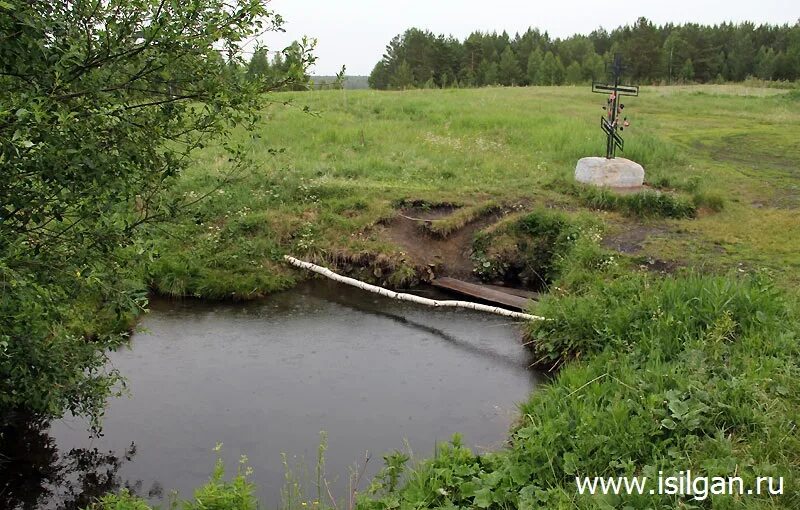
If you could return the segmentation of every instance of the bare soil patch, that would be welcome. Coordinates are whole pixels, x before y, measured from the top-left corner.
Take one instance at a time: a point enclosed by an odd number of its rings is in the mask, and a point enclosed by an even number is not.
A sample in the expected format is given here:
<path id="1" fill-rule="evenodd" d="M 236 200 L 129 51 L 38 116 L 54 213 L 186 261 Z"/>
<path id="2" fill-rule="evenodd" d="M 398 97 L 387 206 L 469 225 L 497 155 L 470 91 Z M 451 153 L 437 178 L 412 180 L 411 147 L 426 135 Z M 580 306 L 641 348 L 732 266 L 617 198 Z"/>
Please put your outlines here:
<path id="1" fill-rule="evenodd" d="M 651 258 L 647 258 L 639 262 L 639 268 L 655 273 L 664 274 L 674 274 L 682 265 L 678 262 Z"/>
<path id="2" fill-rule="evenodd" d="M 420 264 L 429 266 L 436 277 L 447 276 L 468 281 L 478 281 L 473 274 L 473 263 L 471 259 L 473 237 L 476 232 L 498 221 L 504 214 L 496 213 L 468 224 L 445 238 L 432 235 L 424 228 L 424 221 L 445 218 L 456 209 L 439 207 L 425 210 L 416 207 L 402 209 L 400 215 L 383 226 L 382 236 L 401 247 L 408 258 L 415 264 Z"/>
<path id="3" fill-rule="evenodd" d="M 634 254 L 640 252 L 644 243 L 650 235 L 665 233 L 666 229 L 660 226 L 636 224 L 638 225 L 624 225 L 620 226 L 619 232 L 604 237 L 602 241 L 602 245 L 607 248 L 626 254 Z"/>

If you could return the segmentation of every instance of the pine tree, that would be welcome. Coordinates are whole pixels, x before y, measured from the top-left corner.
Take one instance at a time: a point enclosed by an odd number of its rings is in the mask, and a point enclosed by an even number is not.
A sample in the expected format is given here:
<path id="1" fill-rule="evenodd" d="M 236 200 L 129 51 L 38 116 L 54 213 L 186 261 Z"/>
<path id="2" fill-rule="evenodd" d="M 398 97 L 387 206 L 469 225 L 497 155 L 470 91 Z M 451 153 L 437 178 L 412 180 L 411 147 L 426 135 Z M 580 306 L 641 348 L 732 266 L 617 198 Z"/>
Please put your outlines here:
<path id="1" fill-rule="evenodd" d="M 667 37 L 663 45 L 662 66 L 661 72 L 662 76 L 666 77 L 666 82 L 671 83 L 679 74 L 679 67 L 680 63 L 685 61 L 686 58 L 689 58 L 689 46 L 686 40 L 683 38 L 678 30 L 674 30 Z"/>
<path id="2" fill-rule="evenodd" d="M 246 75 L 249 80 L 253 81 L 266 78 L 270 72 L 270 66 L 268 58 L 268 51 L 266 47 L 256 48 L 247 67 Z"/>
<path id="3" fill-rule="evenodd" d="M 392 76 L 390 80 L 392 88 L 403 90 L 413 88 L 414 84 L 414 75 L 410 66 L 406 60 L 403 60 L 398 68 Z"/>
<path id="4" fill-rule="evenodd" d="M 373 89 L 384 90 L 390 87 L 391 74 L 385 61 L 381 59 L 375 66 L 368 79 L 369 87 Z"/>
<path id="5" fill-rule="evenodd" d="M 563 83 L 565 71 L 563 64 L 558 56 L 557 58 L 550 50 L 545 55 L 542 62 L 539 75 L 541 83 L 545 85 L 558 85 Z"/>
<path id="6" fill-rule="evenodd" d="M 776 56 L 773 48 L 766 48 L 765 46 L 761 46 L 756 57 L 755 74 L 760 78 L 766 80 L 771 80 L 773 77 L 775 72 Z"/>
<path id="7" fill-rule="evenodd" d="M 587 81 L 599 81 L 603 79 L 605 74 L 605 64 L 602 57 L 595 53 L 588 55 L 582 64 L 583 75 L 583 79 Z"/>
<path id="8" fill-rule="evenodd" d="M 488 84 L 487 79 L 487 75 L 489 71 L 490 62 L 486 59 L 482 59 L 479 65 L 478 64 L 478 69 L 475 84 L 478 86 L 484 86 Z"/>
<path id="9" fill-rule="evenodd" d="M 741 81 L 754 72 L 754 63 L 756 55 L 756 50 L 753 44 L 749 33 L 740 33 L 747 29 L 743 27 L 742 29 L 738 30 L 734 36 L 734 41 L 731 49 L 727 56 L 727 61 L 731 79 L 735 81 Z"/>
<path id="10" fill-rule="evenodd" d="M 450 77 L 447 71 L 446 71 L 442 73 L 440 80 L 440 84 L 442 89 L 448 88 L 450 84 Z"/>
<path id="11" fill-rule="evenodd" d="M 545 55 L 543 59 L 537 75 L 541 85 L 554 85 L 555 83 L 556 66 L 555 61 L 555 57 L 552 52 L 548 51 Z"/>
<path id="12" fill-rule="evenodd" d="M 465 87 L 473 87 L 478 85 L 478 80 L 476 74 L 470 66 L 462 68 L 459 76 L 460 86 Z"/>
<path id="13" fill-rule="evenodd" d="M 623 44 L 623 53 L 629 56 L 627 63 L 629 76 L 634 80 L 651 80 L 657 76 L 662 62 L 661 53 L 661 40 L 655 26 L 646 17 L 640 17 L 632 27 L 626 27 L 628 35 Z"/>
<path id="14" fill-rule="evenodd" d="M 516 55 L 509 44 L 504 50 L 501 56 L 498 68 L 498 77 L 499 81 L 502 85 L 509 86 L 517 85 L 520 81 L 521 73 Z"/>
<path id="15" fill-rule="evenodd" d="M 582 82 L 583 78 L 583 72 L 581 66 L 577 61 L 573 61 L 566 69 L 565 74 L 565 83 L 570 84 L 578 84 Z"/>
<path id="16" fill-rule="evenodd" d="M 485 77 L 485 85 L 498 85 L 498 78 L 499 72 L 498 65 L 496 62 L 492 62 L 488 65 Z"/>
<path id="17" fill-rule="evenodd" d="M 560 57 L 556 55 L 555 59 L 556 63 L 555 72 L 555 85 L 560 85 L 564 83 L 565 73 L 565 68 Z"/>
<path id="18" fill-rule="evenodd" d="M 281 52 L 277 52 L 274 57 L 271 67 L 276 71 L 282 73 L 286 71 L 286 63 Z"/>
<path id="19" fill-rule="evenodd" d="M 542 64 L 543 58 L 541 50 L 538 47 L 529 54 L 527 65 L 527 77 L 529 85 L 541 85 L 542 83 L 540 73 L 540 68 Z"/>
<path id="20" fill-rule="evenodd" d="M 510 39 L 508 34 L 473 32 L 463 42 L 451 37 L 437 36 L 425 30 L 410 29 L 391 40 L 379 65 L 375 66 L 370 78 L 370 85 L 377 89 L 397 86 L 396 74 L 407 75 L 407 70 L 399 71 L 402 62 L 406 61 L 413 77 L 412 86 L 422 86 L 432 77 L 438 87 L 448 87 L 456 78 L 461 86 L 479 86 L 499 83 L 509 85 L 574 83 L 584 81 L 605 79 L 606 65 L 618 51 L 624 55 L 627 79 L 633 81 L 668 82 L 685 79 L 683 65 L 691 58 L 692 81 L 709 82 L 721 75 L 723 80 L 744 79 L 747 75 L 770 76 L 774 79 L 793 80 L 800 77 L 800 24 L 779 26 L 765 25 L 755 27 L 750 23 L 710 26 L 695 24 L 655 26 L 645 18 L 639 18 L 634 25 L 621 27 L 612 31 L 596 30 L 587 36 L 579 35 L 552 40 L 548 34 L 531 29 Z M 545 54 L 548 50 L 552 55 L 545 64 Z"/>
<path id="21" fill-rule="evenodd" d="M 681 69 L 680 73 L 681 79 L 685 82 L 689 82 L 693 80 L 695 73 L 692 61 L 691 59 L 686 59 Z"/>

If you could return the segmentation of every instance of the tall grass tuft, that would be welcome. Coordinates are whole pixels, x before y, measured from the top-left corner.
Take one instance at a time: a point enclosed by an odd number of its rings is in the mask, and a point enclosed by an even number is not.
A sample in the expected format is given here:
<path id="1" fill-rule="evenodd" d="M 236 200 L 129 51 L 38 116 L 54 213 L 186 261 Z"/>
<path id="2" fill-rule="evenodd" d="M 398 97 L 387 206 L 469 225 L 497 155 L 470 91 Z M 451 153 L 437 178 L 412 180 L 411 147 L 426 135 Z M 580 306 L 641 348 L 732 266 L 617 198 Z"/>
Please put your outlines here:
<path id="1" fill-rule="evenodd" d="M 171 508 L 179 508 L 183 510 L 258 510 L 258 503 L 254 495 L 254 486 L 249 478 L 253 470 L 248 466 L 246 457 L 242 457 L 236 475 L 229 480 L 225 480 L 225 468 L 222 460 L 218 458 L 209 481 L 204 485 L 196 490 L 192 499 L 179 502 L 175 501 L 171 504 Z M 131 494 L 126 488 L 119 493 L 105 495 L 96 502 L 88 507 L 88 510 L 154 510 L 144 500 Z"/>
<path id="2" fill-rule="evenodd" d="M 725 198 L 721 195 L 715 192 L 699 191 L 692 194 L 692 201 L 696 208 L 705 208 L 714 212 L 721 212 L 725 207 Z"/>
<path id="3" fill-rule="evenodd" d="M 676 195 L 669 193 L 648 190 L 630 194 L 622 194 L 603 188 L 574 183 L 563 180 L 556 180 L 549 184 L 550 188 L 565 194 L 578 198 L 583 205 L 595 209 L 620 212 L 629 216 L 643 218 L 692 218 L 696 216 L 696 205 L 691 201 Z"/>

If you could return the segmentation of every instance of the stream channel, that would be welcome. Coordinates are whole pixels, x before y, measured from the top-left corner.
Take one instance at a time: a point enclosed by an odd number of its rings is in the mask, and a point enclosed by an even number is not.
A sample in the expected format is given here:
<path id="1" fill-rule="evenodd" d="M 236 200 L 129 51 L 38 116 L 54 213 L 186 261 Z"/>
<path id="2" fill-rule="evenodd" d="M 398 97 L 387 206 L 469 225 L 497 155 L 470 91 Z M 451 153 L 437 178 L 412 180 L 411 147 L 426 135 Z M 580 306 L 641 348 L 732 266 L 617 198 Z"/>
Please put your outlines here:
<path id="1" fill-rule="evenodd" d="M 277 508 L 284 481 L 283 452 L 291 466 L 306 465 L 308 496 L 316 497 L 314 469 L 321 430 L 327 433 L 326 472 L 336 498 L 346 498 L 349 469 L 371 452 L 361 489 L 382 465 L 384 453 L 410 446 L 417 459 L 432 456 L 436 442 L 448 441 L 456 431 L 475 452 L 501 448 L 517 412 L 517 403 L 524 400 L 542 377 L 530 368 L 519 325 L 507 318 L 468 310 L 436 309 L 389 299 L 332 282 L 316 280 L 256 302 L 241 304 L 155 299 L 128 347 L 111 355 L 112 364 L 128 379 L 128 395 L 109 401 L 102 436 L 92 436 L 84 420 L 67 417 L 19 438 L 18 454 L 5 469 L 15 469 L 0 498 L 12 508 L 70 508 L 96 493 L 126 487 L 157 505 L 166 506 L 171 490 L 186 498 L 209 478 L 218 455 L 223 458 L 229 472 L 235 472 L 241 455 L 247 455 L 261 508 Z M 453 299 L 427 287 L 418 292 L 427 297 Z M 218 454 L 213 447 L 224 444 Z"/>

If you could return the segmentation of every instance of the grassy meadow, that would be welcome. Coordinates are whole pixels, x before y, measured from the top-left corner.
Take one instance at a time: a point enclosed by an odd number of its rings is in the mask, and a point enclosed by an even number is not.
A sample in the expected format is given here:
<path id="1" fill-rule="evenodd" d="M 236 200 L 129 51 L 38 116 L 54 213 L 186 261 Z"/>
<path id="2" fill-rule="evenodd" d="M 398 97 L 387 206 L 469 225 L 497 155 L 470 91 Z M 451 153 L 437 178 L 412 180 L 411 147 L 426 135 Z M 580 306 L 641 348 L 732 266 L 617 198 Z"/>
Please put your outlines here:
<path id="1" fill-rule="evenodd" d="M 276 104 L 262 114 L 263 121 L 255 136 L 237 132 L 230 142 L 243 144 L 251 156 L 252 167 L 236 171 L 220 189 L 214 189 L 231 171 L 221 147 L 208 147 L 199 153 L 197 164 L 181 178 L 180 191 L 188 201 L 212 192 L 174 224 L 149 233 L 157 245 L 157 259 L 150 266 L 150 284 L 160 293 L 215 298 L 251 299 L 291 285 L 301 276 L 281 262 L 285 252 L 332 263 L 338 260 L 380 261 L 398 276 L 381 282 L 400 286 L 411 281 L 413 261 L 375 226 L 397 216 L 398 204 L 419 201 L 431 204 L 448 203 L 477 208 L 496 203 L 511 210 L 560 209 L 572 214 L 584 211 L 600 219 L 609 243 L 635 232 L 635 255 L 641 260 L 666 261 L 671 266 L 702 267 L 705 272 L 770 267 L 790 289 L 800 282 L 800 221 L 796 221 L 800 198 L 800 104 L 797 93 L 737 86 L 708 86 L 687 88 L 644 88 L 640 97 L 627 98 L 625 112 L 633 124 L 624 133 L 627 149 L 622 155 L 644 165 L 647 183 L 681 200 L 699 205 L 696 218 L 652 219 L 647 202 L 638 208 L 604 207 L 568 191 L 577 158 L 601 153 L 605 141 L 598 125 L 604 97 L 583 87 L 498 88 L 391 92 L 337 90 L 277 95 L 276 102 L 292 101 L 293 107 Z M 302 112 L 307 105 L 314 114 Z"/>
<path id="2" fill-rule="evenodd" d="M 415 508 L 797 508 L 800 503 L 800 364 L 798 300 L 800 277 L 800 95 L 796 92 L 735 86 L 644 88 L 641 96 L 624 101 L 632 128 L 625 130 L 626 156 L 645 166 L 647 191 L 623 195 L 575 185 L 572 176 L 577 158 L 599 154 L 605 143 L 597 122 L 604 98 L 585 87 L 286 93 L 266 112 L 255 138 L 240 132 L 233 138 L 247 147 L 254 165 L 233 174 L 219 146 L 199 152 L 197 164 L 181 178 L 179 192 L 188 202 L 209 194 L 178 219 L 149 232 L 156 251 L 148 268 L 151 287 L 162 294 L 250 300 L 307 278 L 281 261 L 284 253 L 313 260 L 385 285 L 404 287 L 426 278 L 424 263 L 391 233 L 400 216 L 450 213 L 417 229 L 423 248 L 461 239 L 469 250 L 474 277 L 549 289 L 533 310 L 551 320 L 524 325 L 525 338 L 539 364 L 555 374 L 523 403 L 505 449 L 477 456 L 455 438 L 429 459 L 413 459 L 400 452 L 385 456 L 386 467 L 355 500 L 357 507 L 380 510 Z M 672 475 L 686 469 L 709 476 L 741 476 L 749 488 L 758 476 L 785 477 L 783 495 L 694 497 L 674 495 L 589 496 L 576 494 L 575 476 Z M 218 508 L 256 508 L 242 473 L 227 485 L 218 476 L 196 497 L 196 505 Z M 345 508 L 308 496 L 295 485 L 287 508 Z M 102 508 L 139 508 L 125 495 L 104 499 Z M 458 237 L 471 224 L 469 236 Z"/>

